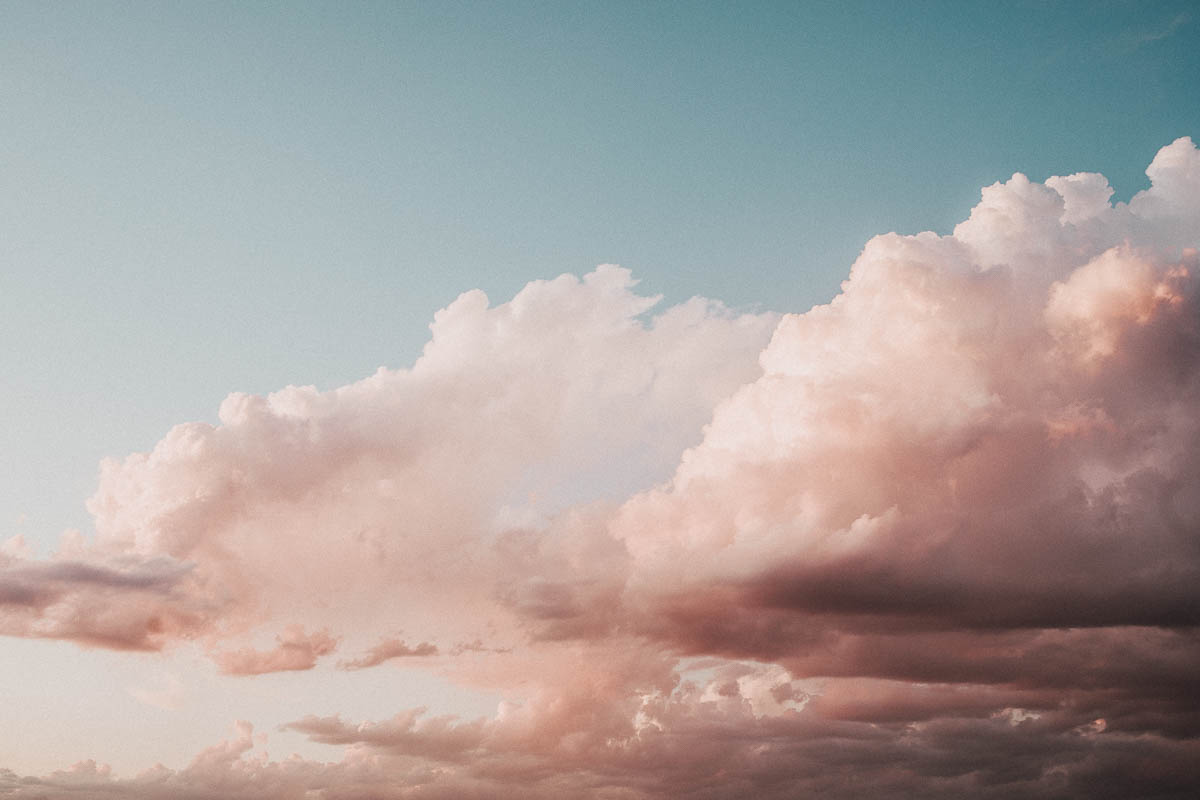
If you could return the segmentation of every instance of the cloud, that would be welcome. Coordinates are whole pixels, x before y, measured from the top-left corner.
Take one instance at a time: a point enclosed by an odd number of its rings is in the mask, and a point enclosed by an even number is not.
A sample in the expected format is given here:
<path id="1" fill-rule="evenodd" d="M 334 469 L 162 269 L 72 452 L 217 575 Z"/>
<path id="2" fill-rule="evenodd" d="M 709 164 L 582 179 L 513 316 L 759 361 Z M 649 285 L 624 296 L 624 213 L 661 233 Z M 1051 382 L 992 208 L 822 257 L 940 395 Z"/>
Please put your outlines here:
<path id="1" fill-rule="evenodd" d="M 314 668 L 318 658 L 332 653 L 337 648 L 337 639 L 331 636 L 324 629 L 307 635 L 301 625 L 290 625 L 276 638 L 277 646 L 265 652 L 250 648 L 217 653 L 214 658 L 222 672 L 229 675 L 247 676 L 286 671 L 301 671 Z"/>
<path id="2" fill-rule="evenodd" d="M 1191 18 L 1189 13 L 1185 11 L 1177 14 L 1170 21 L 1156 29 L 1152 29 L 1139 32 L 1129 32 L 1124 38 L 1129 50 L 1135 50 L 1149 44 L 1169 38 L 1175 34 L 1180 28 L 1189 23 Z"/>
<path id="3" fill-rule="evenodd" d="M 738 313 L 697 298 L 649 317 L 658 299 L 636 295 L 628 271 L 604 266 L 581 280 L 570 276 L 532 283 L 509 302 L 492 308 L 481 292 L 468 292 L 435 316 L 425 353 L 410 370 L 381 370 L 363 381 L 328 392 L 292 386 L 267 397 L 233 394 L 221 406 L 221 425 L 186 424 L 175 427 L 151 452 L 104 462 L 98 490 L 89 502 L 97 527 L 96 549 L 136 557 L 168 558 L 193 564 L 198 589 L 221 613 L 207 632 L 222 639 L 290 614 L 307 614 L 312 624 L 377 638 L 379 629 L 410 628 L 418 637 L 472 641 L 493 635 L 475 620 L 488 619 L 495 579 L 490 540 L 515 526 L 536 525 L 577 502 L 617 500 L 668 475 L 681 450 L 697 441 L 715 403 L 759 371 L 756 359 L 778 316 Z M 410 615 L 442 620 L 439 626 L 408 626 Z"/>
<path id="4" fill-rule="evenodd" d="M 74 548 L 69 538 L 63 552 L 54 559 L 39 561 L 0 552 L 0 633 L 12 636 L 71 639 L 85 645 L 121 650 L 158 650 L 170 642 L 192 637 L 205 627 L 210 610 L 205 601 L 191 593 L 191 565 L 168 558 L 112 556 L 101 558 Z"/>
<path id="5" fill-rule="evenodd" d="M 346 751 L 341 761 L 317 762 L 295 757 L 272 762 L 264 751 L 266 740 L 242 722 L 231 739 L 208 748 L 181 771 L 157 767 L 125 780 L 91 761 L 37 780 L 0 776 L 0 788 L 14 798 L 111 796 L 132 798 L 195 797 L 329 798 L 350 796 L 438 798 L 463 797 L 789 798 L 800 794 L 839 798 L 888 795 L 920 798 L 1187 797 L 1199 777 L 1196 740 L 1114 731 L 1088 707 L 1059 707 L 1051 697 L 985 687 L 830 681 L 819 702 L 764 715 L 752 703 L 754 680 L 787 680 L 769 669 L 745 665 L 701 683 L 686 681 L 669 693 L 634 699 L 636 713 L 626 722 L 540 707 L 540 717 L 560 727 L 539 731 L 517 708 L 492 719 L 461 722 L 411 709 L 379 723 L 353 723 L 337 717 L 306 717 L 287 728 Z M 582 710 L 572 689 L 563 699 L 565 708 Z"/>
<path id="6" fill-rule="evenodd" d="M 495 716 L 470 721 L 416 708 L 373 722 L 310 714 L 286 728 L 344 751 L 339 763 L 256 756 L 248 728 L 185 767 L 120 780 L 92 765 L 38 779 L 0 776 L 0 789 L 15 797 L 102 790 L 112 796 L 703 798 L 749 797 L 1191 797 L 1200 783 L 1200 546 L 1200 151 L 1185 137 L 1161 149 L 1147 171 L 1152 187 L 1115 206 L 1104 176 L 1083 173 L 1036 182 L 1021 174 L 983 189 L 979 203 L 950 236 L 884 234 L 868 242 L 836 299 L 800 314 L 740 314 L 698 298 L 658 313 L 620 268 L 535 283 L 498 307 L 470 291 L 435 316 L 430 344 L 411 370 L 387 371 L 329 393 L 294 386 L 265 397 L 233 394 L 221 407 L 221 425 L 178 425 L 150 452 L 106 463 L 91 503 L 98 537 L 52 563 L 9 554 L 0 574 L 7 632 L 152 648 L 196 637 L 231 674 L 309 668 L 341 638 L 362 652 L 344 670 L 435 652 L 434 642 L 462 642 L 424 665 L 456 684 L 492 689 L 506 697 Z M 227 649 L 231 641 L 292 620 L 274 650 Z M 61 613 L 93 604 L 125 626 Z M 401 627 L 419 646 L 387 635 Z"/>
<path id="7" fill-rule="evenodd" d="M 392 637 L 383 639 L 358 658 L 339 662 L 338 667 L 345 670 L 355 670 L 373 667 L 390 660 L 400 658 L 433 656 L 438 654 L 438 648 L 431 643 L 423 642 L 414 646 L 410 646 L 400 639 Z"/>

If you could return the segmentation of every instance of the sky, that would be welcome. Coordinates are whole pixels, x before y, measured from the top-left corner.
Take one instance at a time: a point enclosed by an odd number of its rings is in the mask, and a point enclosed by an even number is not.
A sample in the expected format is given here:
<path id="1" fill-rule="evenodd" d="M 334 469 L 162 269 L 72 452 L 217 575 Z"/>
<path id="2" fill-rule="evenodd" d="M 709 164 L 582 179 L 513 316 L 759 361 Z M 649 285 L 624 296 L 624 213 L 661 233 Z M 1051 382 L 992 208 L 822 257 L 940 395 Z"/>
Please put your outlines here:
<path id="1" fill-rule="evenodd" d="M 1200 150 L 1200 7 L 1193 3 L 612 3 L 0 4 L 0 544 L 0 797 L 790 797 L 794 796 L 1191 797 L 1199 786 L 1200 432 Z"/>

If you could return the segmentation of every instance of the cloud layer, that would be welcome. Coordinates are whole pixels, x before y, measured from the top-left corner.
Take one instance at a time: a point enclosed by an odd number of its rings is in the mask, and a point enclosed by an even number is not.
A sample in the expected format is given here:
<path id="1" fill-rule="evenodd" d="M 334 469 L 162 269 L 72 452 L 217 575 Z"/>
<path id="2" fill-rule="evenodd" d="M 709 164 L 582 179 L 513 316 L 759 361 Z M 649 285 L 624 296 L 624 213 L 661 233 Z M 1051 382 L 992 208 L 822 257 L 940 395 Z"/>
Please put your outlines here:
<path id="1" fill-rule="evenodd" d="M 227 674 L 310 669 L 344 641 L 342 669 L 422 667 L 508 697 L 494 717 L 468 721 L 417 708 L 375 722 L 309 715 L 287 729 L 345 750 L 341 762 L 275 761 L 258 752 L 248 725 L 185 768 L 120 779 L 89 763 L 36 780 L 0 773 L 0 796 L 255 797 L 862 797 L 1191 797 L 1200 785 L 1200 302 L 1200 153 L 1189 138 L 1164 147 L 1147 170 L 1152 187 L 1115 206 L 1105 178 L 1087 172 L 1037 183 L 1020 174 L 990 187 L 952 235 L 880 236 L 868 242 L 835 300 L 798 315 L 739 314 L 700 298 L 659 312 L 619 267 L 533 284 L 499 307 L 470 291 L 434 317 L 431 340 L 418 363 L 327 392 L 293 386 L 266 397 L 230 395 L 216 425 L 179 425 L 150 452 L 105 463 L 94 498 L 95 541 L 70 540 L 52 560 L 31 560 L 15 542 L 0 559 L 0 632 L 144 651 L 195 640 Z"/>

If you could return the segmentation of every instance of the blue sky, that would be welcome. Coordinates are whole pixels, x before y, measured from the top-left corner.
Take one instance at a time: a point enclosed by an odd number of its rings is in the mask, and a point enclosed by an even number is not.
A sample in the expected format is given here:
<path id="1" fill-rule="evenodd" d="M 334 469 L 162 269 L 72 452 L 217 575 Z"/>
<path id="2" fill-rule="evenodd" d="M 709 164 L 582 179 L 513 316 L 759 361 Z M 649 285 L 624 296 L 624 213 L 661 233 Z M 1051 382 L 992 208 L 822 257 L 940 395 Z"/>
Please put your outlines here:
<path id="1" fill-rule="evenodd" d="M 94 487 L 97 460 L 149 447 L 176 421 L 214 418 L 221 398 L 233 390 L 264 392 L 292 383 L 331 387 L 416 358 L 433 312 L 467 289 L 481 287 L 498 303 L 530 280 L 615 262 L 632 269 L 646 291 L 679 300 L 698 293 L 734 304 L 796 311 L 831 298 L 867 237 L 885 231 L 949 230 L 975 204 L 979 188 L 1020 170 L 1036 178 L 1085 170 L 1103 172 L 1124 200 L 1148 183 L 1139 169 L 1175 137 L 1200 134 L 1200 7 L 1188 2 L 676 4 L 4 4 L 0 11 L 0 342 L 0 414 L 0 539 L 17 532 L 48 545 L 65 526 L 88 527 L 83 501 Z"/>

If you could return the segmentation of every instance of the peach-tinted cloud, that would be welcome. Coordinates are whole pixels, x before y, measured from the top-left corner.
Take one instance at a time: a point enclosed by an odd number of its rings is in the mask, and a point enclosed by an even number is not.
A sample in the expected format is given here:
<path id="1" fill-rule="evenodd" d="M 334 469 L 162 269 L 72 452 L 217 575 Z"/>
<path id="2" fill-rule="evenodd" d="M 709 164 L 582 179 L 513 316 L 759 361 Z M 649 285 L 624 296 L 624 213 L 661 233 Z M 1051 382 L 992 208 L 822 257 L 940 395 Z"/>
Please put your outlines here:
<path id="1" fill-rule="evenodd" d="M 301 671 L 313 668 L 319 658 L 334 652 L 338 640 L 323 630 L 307 634 L 301 625 L 290 625 L 276 637 L 277 645 L 272 649 L 264 651 L 248 648 L 217 653 L 214 659 L 224 674 L 244 676 L 286 671 Z"/>
<path id="2" fill-rule="evenodd" d="M 401 658 L 433 656 L 438 654 L 438 647 L 428 642 L 423 642 L 410 646 L 404 640 L 394 637 L 390 637 L 382 640 L 373 646 L 361 656 L 357 658 L 339 662 L 339 668 L 347 670 L 363 669 L 373 667 L 393 659 Z"/>
<path id="3" fill-rule="evenodd" d="M 333 798 L 337 797 L 734 798 L 742 797 L 789 798 L 798 794 L 842 798 L 885 795 L 924 798 L 1187 797 L 1199 777 L 1196 739 L 1117 731 L 1087 703 L 1064 703 L 1049 695 L 976 686 L 828 680 L 817 699 L 766 710 L 755 706 L 760 687 L 788 688 L 788 676 L 760 666 L 742 665 L 716 671 L 708 681 L 685 681 L 669 691 L 632 698 L 635 711 L 628 719 L 596 717 L 597 705 L 573 702 L 577 690 L 567 687 L 562 714 L 550 704 L 539 707 L 540 718 L 560 724 L 542 731 L 509 709 L 494 719 L 461 722 L 412 709 L 378 723 L 355 723 L 335 717 L 307 717 L 288 727 L 317 741 L 345 748 L 341 761 L 271 760 L 265 751 L 268 741 L 240 723 L 234 737 L 201 753 L 189 766 L 177 771 L 158 767 L 124 780 L 92 761 L 36 780 L 0 774 L 0 788 L 14 798 L 111 796 L 132 798 L 193 797 Z M 577 686 L 604 689 L 586 678 Z"/>
<path id="4" fill-rule="evenodd" d="M 309 668 L 341 638 L 358 653 L 349 670 L 396 659 L 506 696 L 495 716 L 468 721 L 416 708 L 364 722 L 326 713 L 296 719 L 287 730 L 344 750 L 337 763 L 256 756 L 248 727 L 186 768 L 120 779 L 92 764 L 35 780 L 0 774 L 0 790 L 19 797 L 107 793 L 114 796 L 702 798 L 749 797 L 1193 797 L 1200 777 L 1200 317 L 1200 150 L 1183 138 L 1162 149 L 1147 171 L 1152 187 L 1115 206 L 1103 176 L 1084 173 L 1037 182 L 1019 174 L 984 189 L 979 203 L 951 235 L 878 236 L 867 244 L 836 299 L 801 314 L 743 316 L 698 299 L 646 319 L 655 300 L 637 295 L 627 272 L 614 268 L 532 284 L 500 307 L 471 291 L 435 317 L 432 340 L 412 370 L 387 371 L 331 392 L 292 387 L 266 397 L 231 395 L 217 425 L 178 425 L 150 452 L 106 463 L 94 498 L 97 539 L 44 563 L 16 553 L 0 564 L 4 631 L 147 649 L 196 637 L 233 673 Z M 233 649 L 232 641 L 297 620 L 275 650 Z M 435 642 L 463 642 L 432 659 Z M 400 628 L 419 646 L 386 636 Z"/>
<path id="5" fill-rule="evenodd" d="M 190 565 L 161 557 L 120 557 L 98 558 L 77 548 L 69 536 L 61 554 L 50 560 L 33 560 L 20 553 L 0 553 L 0 634 L 40 638 L 68 638 L 85 645 L 122 650 L 157 650 L 172 641 L 191 636 L 205 627 L 212 609 L 192 592 Z"/>
<path id="6" fill-rule="evenodd" d="M 488 557 L 490 539 L 512 526 L 537 525 L 566 505 L 582 500 L 615 499 L 666 476 L 683 448 L 697 441 L 715 403 L 758 372 L 756 359 L 777 318 L 775 314 L 738 315 L 699 298 L 647 318 L 657 299 L 635 295 L 628 271 L 605 266 L 582 280 L 569 276 L 531 284 L 508 303 L 490 308 L 482 293 L 469 291 L 435 317 L 431 340 L 412 370 L 382 370 L 361 382 L 328 392 L 293 386 L 266 397 L 232 394 L 221 406 L 221 425 L 188 424 L 175 427 L 151 452 L 103 464 L 99 489 L 90 502 L 98 533 L 95 548 L 134 557 L 164 557 L 192 565 L 198 592 L 222 613 L 205 632 L 218 641 L 288 615 L 307 614 L 312 624 L 377 639 L 379 630 L 404 627 L 420 638 L 471 641 L 491 636 L 486 627 L 496 575 Z M 440 612 L 454 602 L 461 612 L 447 621 Z"/>

